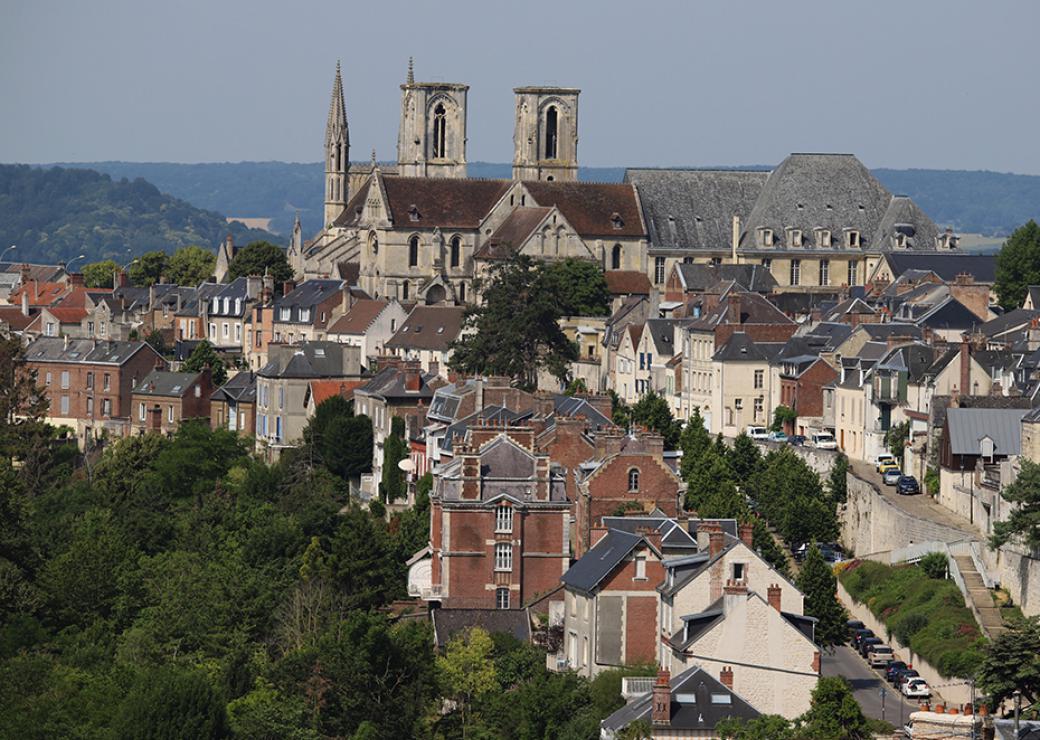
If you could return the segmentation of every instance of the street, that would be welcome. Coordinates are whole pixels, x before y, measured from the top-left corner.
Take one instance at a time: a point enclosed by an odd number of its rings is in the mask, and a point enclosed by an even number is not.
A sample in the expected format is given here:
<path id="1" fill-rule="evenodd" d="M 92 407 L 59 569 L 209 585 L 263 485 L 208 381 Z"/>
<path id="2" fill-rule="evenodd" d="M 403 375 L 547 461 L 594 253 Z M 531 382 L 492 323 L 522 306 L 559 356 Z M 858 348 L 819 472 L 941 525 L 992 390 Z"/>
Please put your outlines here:
<path id="1" fill-rule="evenodd" d="M 838 646 L 833 654 L 823 653 L 821 667 L 823 676 L 844 676 L 853 687 L 855 697 L 867 717 L 879 719 L 884 719 L 896 727 L 901 727 L 908 717 L 909 713 L 918 709 L 917 702 L 908 702 L 860 657 L 852 648 L 845 646 Z M 882 717 L 882 700 L 879 690 L 884 687 L 884 717 Z"/>

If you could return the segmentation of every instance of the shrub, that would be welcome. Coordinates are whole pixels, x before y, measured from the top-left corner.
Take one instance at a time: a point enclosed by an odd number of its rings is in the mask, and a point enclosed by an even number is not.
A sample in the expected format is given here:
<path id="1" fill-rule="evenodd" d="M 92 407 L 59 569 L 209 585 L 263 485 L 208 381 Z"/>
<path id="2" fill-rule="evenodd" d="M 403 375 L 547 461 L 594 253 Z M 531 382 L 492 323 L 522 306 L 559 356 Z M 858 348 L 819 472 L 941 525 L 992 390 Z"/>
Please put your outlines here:
<path id="1" fill-rule="evenodd" d="M 934 552 L 926 555 L 919 561 L 918 565 L 930 579 L 944 579 L 947 577 L 948 563 L 948 558 L 944 553 Z"/>

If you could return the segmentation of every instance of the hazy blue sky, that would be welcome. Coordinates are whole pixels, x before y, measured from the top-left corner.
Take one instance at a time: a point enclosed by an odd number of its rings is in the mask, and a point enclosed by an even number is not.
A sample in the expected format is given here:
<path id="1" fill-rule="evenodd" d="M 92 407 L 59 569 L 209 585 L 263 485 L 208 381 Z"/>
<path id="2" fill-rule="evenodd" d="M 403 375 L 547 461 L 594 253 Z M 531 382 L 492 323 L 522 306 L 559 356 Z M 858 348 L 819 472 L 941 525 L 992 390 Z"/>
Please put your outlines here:
<path id="1" fill-rule="evenodd" d="M 851 151 L 871 166 L 985 169 L 1040 174 L 1037 29 L 1040 25 L 1040 2 L 987 0 L 788 0 L 687 2 L 531 0 L 507 3 L 492 0 L 271 2 L 267 0 L 0 1 L 0 161 L 156 161 L 319 160 L 335 60 L 342 58 L 353 159 L 367 159 L 373 146 L 381 159 L 394 159 L 400 91 L 409 55 L 415 55 L 417 78 L 470 84 L 468 160 L 511 161 L 514 85 L 555 84 L 581 87 L 579 160 L 586 165 L 688 165 L 775 163 L 791 151 Z"/>

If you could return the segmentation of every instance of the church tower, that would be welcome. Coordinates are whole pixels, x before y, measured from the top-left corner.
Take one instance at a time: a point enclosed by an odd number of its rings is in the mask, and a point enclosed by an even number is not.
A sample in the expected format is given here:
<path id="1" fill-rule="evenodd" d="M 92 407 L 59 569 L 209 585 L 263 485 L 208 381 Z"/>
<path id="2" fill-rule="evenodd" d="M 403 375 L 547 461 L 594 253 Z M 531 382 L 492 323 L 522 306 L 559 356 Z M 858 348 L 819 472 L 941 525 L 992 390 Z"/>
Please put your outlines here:
<path id="1" fill-rule="evenodd" d="M 516 103 L 514 145 L 513 180 L 576 181 L 578 170 L 577 146 L 578 142 L 578 103 L 579 89 L 551 87 L 523 87 L 514 89 Z"/>
<path id="2" fill-rule="evenodd" d="M 399 176 L 461 178 L 466 177 L 466 102 L 469 86 L 457 83 L 424 83 L 415 81 L 413 63 L 410 58 L 406 83 L 402 85 L 402 106 L 397 155 Z"/>
<path id="3" fill-rule="evenodd" d="M 325 181 L 324 225 L 328 226 L 336 220 L 345 209 L 348 197 L 349 141 L 349 135 L 343 91 L 340 65 L 337 61 L 325 137 Z"/>

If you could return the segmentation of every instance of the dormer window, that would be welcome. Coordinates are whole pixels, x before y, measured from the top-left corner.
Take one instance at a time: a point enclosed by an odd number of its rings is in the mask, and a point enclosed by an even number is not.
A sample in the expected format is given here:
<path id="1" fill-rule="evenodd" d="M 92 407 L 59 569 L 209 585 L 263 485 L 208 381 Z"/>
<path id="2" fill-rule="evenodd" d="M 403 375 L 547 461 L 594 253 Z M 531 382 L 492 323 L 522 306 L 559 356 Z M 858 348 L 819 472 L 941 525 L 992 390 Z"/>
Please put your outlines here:
<path id="1" fill-rule="evenodd" d="M 897 248 L 906 248 L 908 241 L 906 235 L 902 233 L 898 233 L 893 236 L 893 246 Z"/>
<path id="2" fill-rule="evenodd" d="M 861 246 L 860 237 L 860 232 L 855 229 L 844 229 L 845 237 L 845 246 L 848 248 L 858 248 Z"/>
<path id="3" fill-rule="evenodd" d="M 415 222 L 420 220 L 420 214 L 416 205 L 411 203 L 408 210 L 409 220 Z"/>
<path id="4" fill-rule="evenodd" d="M 624 221 L 619 213 L 615 212 L 611 215 L 611 219 L 612 226 L 614 230 L 621 230 L 624 225 Z"/>
<path id="5" fill-rule="evenodd" d="M 831 248 L 831 233 L 828 229 L 818 228 L 815 231 L 815 239 L 817 247 L 827 248 Z"/>
<path id="6" fill-rule="evenodd" d="M 302 322 L 306 322 L 310 321 L 311 316 L 311 312 L 309 308 L 301 308 L 299 311 L 299 320 Z"/>
<path id="7" fill-rule="evenodd" d="M 759 245 L 763 247 L 771 247 L 773 244 L 773 230 L 768 228 L 758 228 L 759 241 Z"/>
<path id="8" fill-rule="evenodd" d="M 802 247 L 803 245 L 802 230 L 788 227 L 787 232 L 787 242 L 789 247 Z"/>

